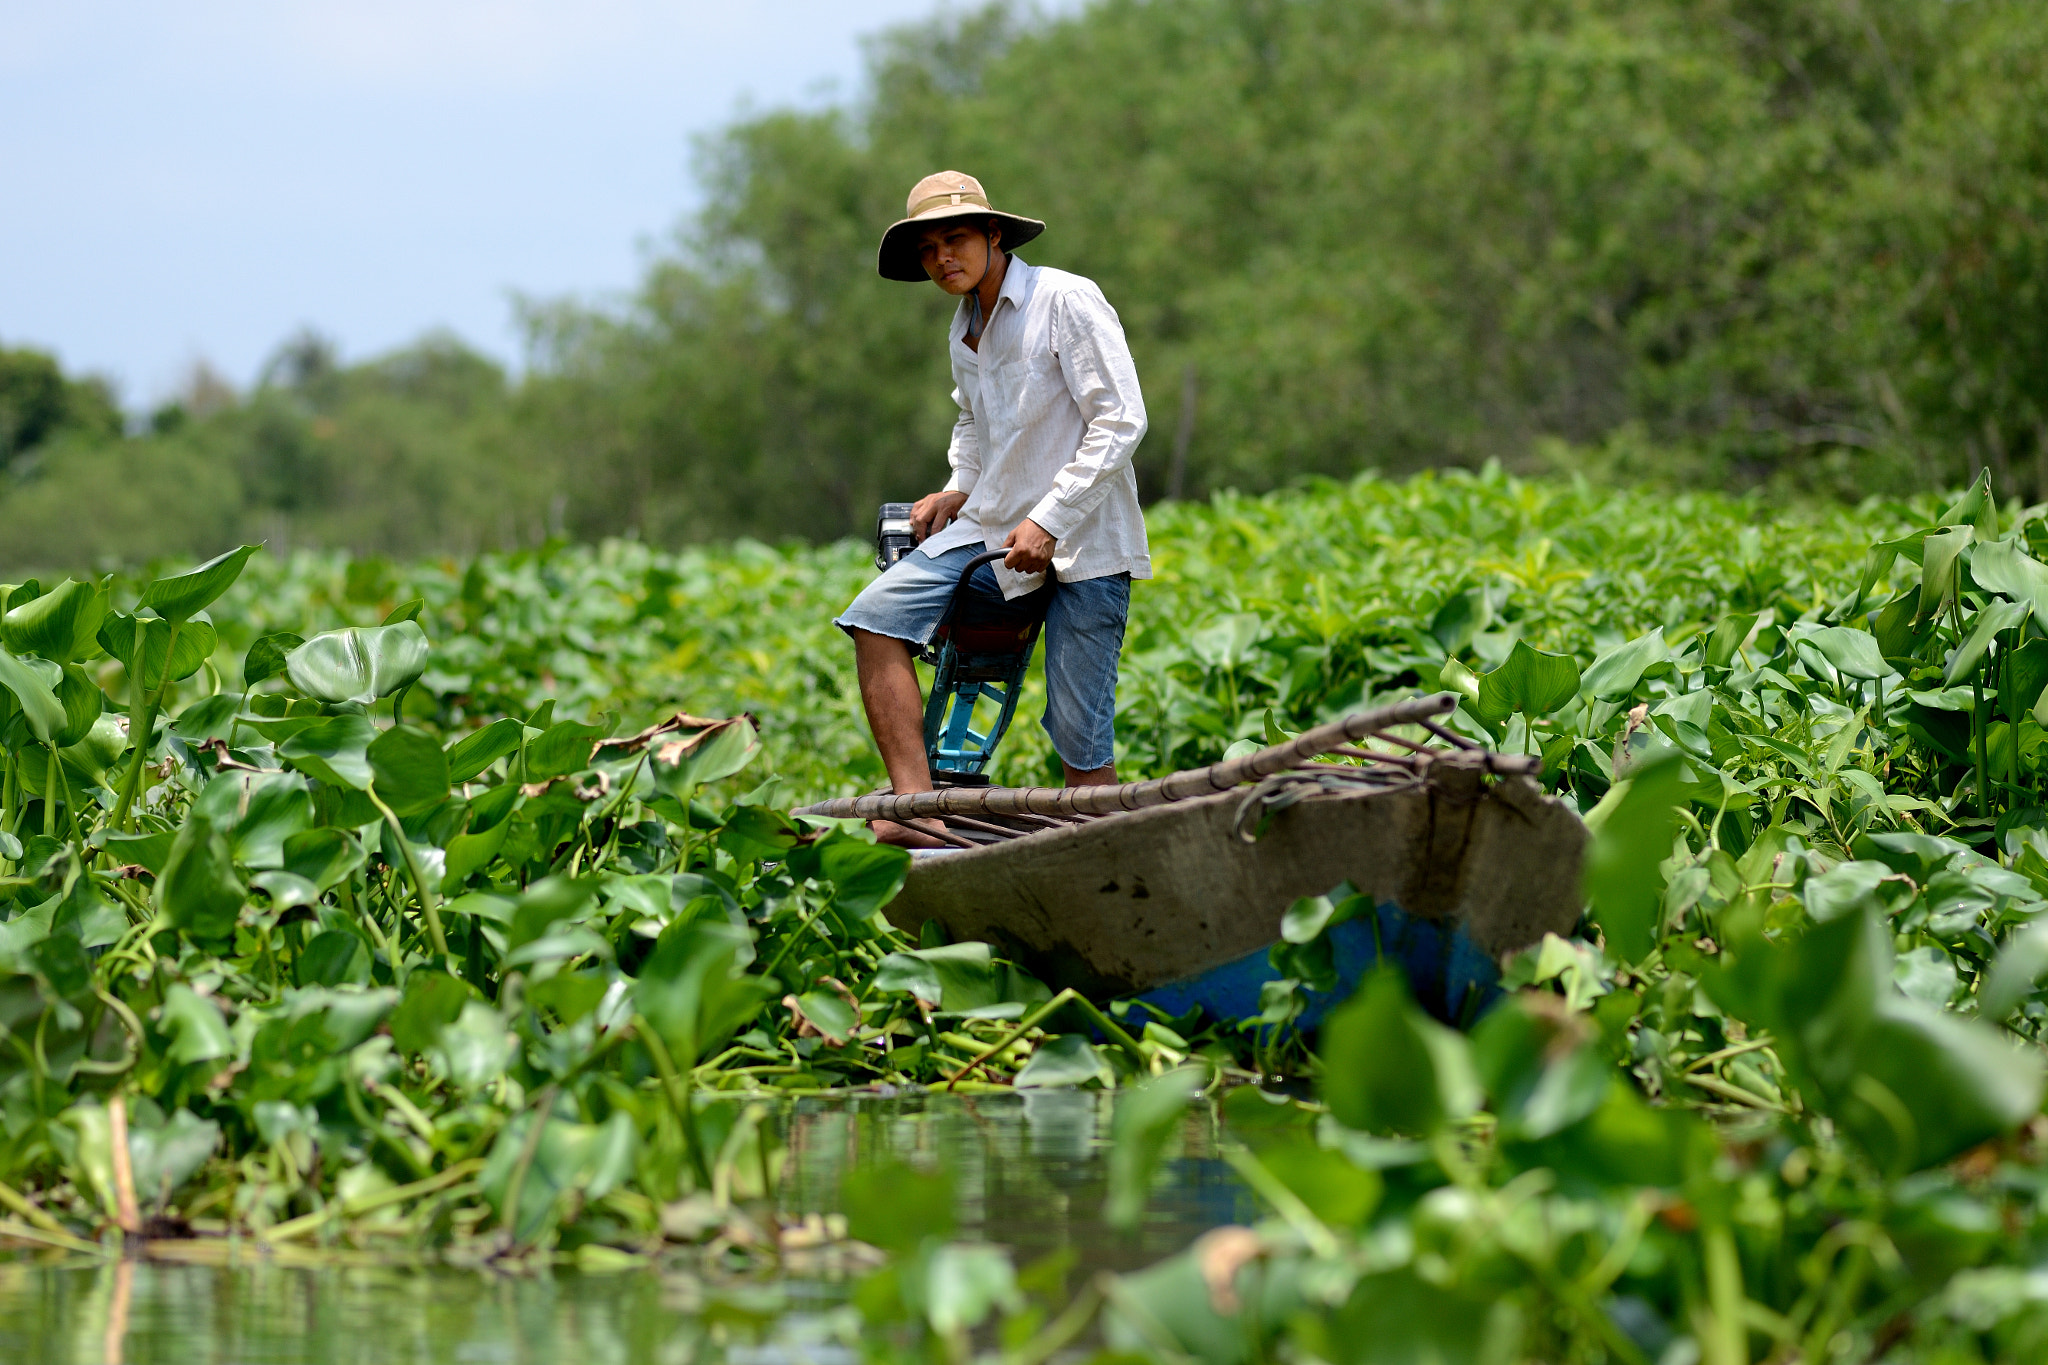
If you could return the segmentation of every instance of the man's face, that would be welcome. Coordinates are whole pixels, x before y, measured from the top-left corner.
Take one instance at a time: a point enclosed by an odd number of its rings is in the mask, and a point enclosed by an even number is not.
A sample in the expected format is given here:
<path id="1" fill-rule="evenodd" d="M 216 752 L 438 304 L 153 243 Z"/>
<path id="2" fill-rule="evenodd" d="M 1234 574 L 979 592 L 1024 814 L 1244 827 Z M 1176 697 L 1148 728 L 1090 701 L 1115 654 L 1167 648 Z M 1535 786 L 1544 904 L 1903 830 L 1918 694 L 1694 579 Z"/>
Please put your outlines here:
<path id="1" fill-rule="evenodd" d="M 947 293 L 958 296 L 967 294 L 981 281 L 987 269 L 991 250 L 999 239 L 999 229 L 964 221 L 953 221 L 925 230 L 920 239 L 920 261 L 928 276 Z"/>

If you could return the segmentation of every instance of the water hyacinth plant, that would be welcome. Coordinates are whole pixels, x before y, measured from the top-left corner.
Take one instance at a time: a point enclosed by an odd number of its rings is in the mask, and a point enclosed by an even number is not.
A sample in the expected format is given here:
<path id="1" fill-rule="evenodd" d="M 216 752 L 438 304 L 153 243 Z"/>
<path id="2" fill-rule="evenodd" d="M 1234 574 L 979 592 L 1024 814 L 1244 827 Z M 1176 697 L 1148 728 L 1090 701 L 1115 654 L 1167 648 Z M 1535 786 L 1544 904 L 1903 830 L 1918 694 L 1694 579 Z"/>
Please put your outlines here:
<path id="1" fill-rule="evenodd" d="M 889 1258 L 854 1294 L 872 1349 L 1037 1361 L 1090 1344 L 1170 1360 L 2024 1359 L 2048 1334 L 2030 1273 L 2040 1247 L 2042 982 L 2048 975 L 2048 729 L 2048 515 L 1991 498 L 1778 517 L 1728 498 L 1661 499 L 1484 474 L 1318 488 L 1154 513 L 1160 578 L 1138 592 L 1120 701 L 1124 770 L 1142 776 L 1211 760 L 1388 696 L 1451 689 L 1465 734 L 1543 759 L 1545 785 L 1574 799 L 1595 829 L 1585 929 L 1506 964 L 1514 995 L 1462 1035 L 1422 1016 L 1396 976 L 1373 977 L 1310 1038 L 1287 1029 L 1301 989 L 1325 987 L 1318 936 L 1357 909 L 1337 894 L 1296 908 L 1266 1020 L 1164 1019 L 1053 994 L 981 945 L 906 938 L 880 916 L 909 862 L 854 827 L 788 816 L 790 806 L 870 780 L 847 653 L 825 620 L 864 577 L 855 549 L 655 552 L 631 543 L 415 566 L 235 553 L 185 574 L 6 587 L 0 640 L 0 1233 L 83 1255 L 111 1246 L 337 1245 L 507 1265 L 649 1259 L 702 1240 L 743 1261 L 775 1255 L 782 1096 L 829 1088 L 1083 1085 L 1119 1089 L 1111 1212 L 1128 1222 L 1170 1158 L 1190 1105 L 1212 1105 L 1270 1222 L 1220 1230 L 1151 1271 L 1076 1285 L 954 1241 L 938 1176 L 894 1170 L 846 1196 L 855 1269 Z M 1050 750 L 1018 726 L 999 777 L 1040 781 Z"/>

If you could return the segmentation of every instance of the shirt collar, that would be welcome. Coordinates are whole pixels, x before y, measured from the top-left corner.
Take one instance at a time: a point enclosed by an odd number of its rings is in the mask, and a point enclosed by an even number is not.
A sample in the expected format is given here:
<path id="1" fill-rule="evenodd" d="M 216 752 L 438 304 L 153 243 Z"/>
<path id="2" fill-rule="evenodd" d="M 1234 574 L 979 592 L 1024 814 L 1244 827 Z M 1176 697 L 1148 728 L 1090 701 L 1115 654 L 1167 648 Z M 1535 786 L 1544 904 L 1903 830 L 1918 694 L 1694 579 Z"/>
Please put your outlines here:
<path id="1" fill-rule="evenodd" d="M 1009 259 L 998 295 L 998 307 L 1006 298 L 1016 310 L 1023 308 L 1026 302 L 1026 290 L 1029 275 L 1036 270 L 1012 252 Z M 974 297 L 970 295 L 961 298 L 956 311 L 955 335 L 964 338 L 975 303 Z M 982 329 L 985 336 L 986 330 L 990 318 L 985 320 Z"/>
<path id="2" fill-rule="evenodd" d="M 1003 299 L 1009 299 L 1014 307 L 1021 308 L 1024 304 L 1028 276 L 1034 269 L 1013 253 L 1009 258 L 1003 282 L 999 289 L 998 304 Z"/>

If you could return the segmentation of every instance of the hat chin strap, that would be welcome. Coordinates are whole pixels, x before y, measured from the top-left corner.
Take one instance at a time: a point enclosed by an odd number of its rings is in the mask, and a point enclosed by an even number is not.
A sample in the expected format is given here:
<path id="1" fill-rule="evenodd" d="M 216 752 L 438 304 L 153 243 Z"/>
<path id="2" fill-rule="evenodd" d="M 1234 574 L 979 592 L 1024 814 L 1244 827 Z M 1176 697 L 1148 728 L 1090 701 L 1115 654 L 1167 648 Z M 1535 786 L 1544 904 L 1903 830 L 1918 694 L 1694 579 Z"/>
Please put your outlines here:
<path id="1" fill-rule="evenodd" d="M 984 229 L 985 238 L 988 242 L 989 254 L 985 259 L 983 271 L 967 293 L 974 301 L 968 334 L 970 338 L 977 339 L 985 329 L 986 319 L 983 313 L 979 295 L 981 287 L 993 265 L 996 253 L 1002 250 Z M 973 325 L 978 320 L 981 326 Z"/>

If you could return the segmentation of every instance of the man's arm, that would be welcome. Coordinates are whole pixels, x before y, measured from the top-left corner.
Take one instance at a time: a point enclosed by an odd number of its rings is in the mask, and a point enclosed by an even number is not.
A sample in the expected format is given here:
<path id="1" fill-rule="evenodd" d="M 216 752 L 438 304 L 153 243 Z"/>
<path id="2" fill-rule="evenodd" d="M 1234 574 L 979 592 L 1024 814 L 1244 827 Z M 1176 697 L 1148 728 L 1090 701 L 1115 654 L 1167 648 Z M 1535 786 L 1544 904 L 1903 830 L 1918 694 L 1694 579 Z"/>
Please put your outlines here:
<path id="1" fill-rule="evenodd" d="M 918 500 L 913 506 L 911 516 L 913 537 L 919 542 L 941 530 L 957 517 L 979 479 L 981 462 L 978 433 L 970 401 L 956 371 L 953 397 L 960 410 L 949 445 L 948 460 L 952 473 L 943 489 Z"/>
<path id="2" fill-rule="evenodd" d="M 1066 537 L 1110 494 L 1113 478 L 1127 467 L 1148 425 L 1136 370 L 1117 315 L 1098 291 L 1078 289 L 1061 296 L 1055 315 L 1055 347 L 1070 392 L 1087 422 L 1078 450 L 1055 478 L 1051 488 L 1011 536 L 1019 551 L 1040 549 L 1032 528 L 1050 542 Z M 1051 545 L 1044 545 L 1045 562 L 1050 561 Z"/>

